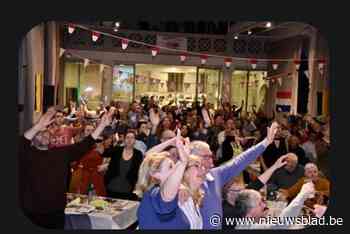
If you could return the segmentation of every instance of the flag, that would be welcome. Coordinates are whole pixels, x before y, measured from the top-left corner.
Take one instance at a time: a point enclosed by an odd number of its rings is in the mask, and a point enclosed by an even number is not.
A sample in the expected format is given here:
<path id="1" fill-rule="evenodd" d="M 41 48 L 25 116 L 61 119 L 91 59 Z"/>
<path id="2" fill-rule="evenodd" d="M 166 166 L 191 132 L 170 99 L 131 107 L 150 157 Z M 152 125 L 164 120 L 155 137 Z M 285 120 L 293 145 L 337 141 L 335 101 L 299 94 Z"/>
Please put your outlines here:
<path id="1" fill-rule="evenodd" d="M 291 98 L 292 94 L 291 91 L 278 91 L 276 95 L 276 111 L 279 112 L 290 112 L 291 108 Z"/>

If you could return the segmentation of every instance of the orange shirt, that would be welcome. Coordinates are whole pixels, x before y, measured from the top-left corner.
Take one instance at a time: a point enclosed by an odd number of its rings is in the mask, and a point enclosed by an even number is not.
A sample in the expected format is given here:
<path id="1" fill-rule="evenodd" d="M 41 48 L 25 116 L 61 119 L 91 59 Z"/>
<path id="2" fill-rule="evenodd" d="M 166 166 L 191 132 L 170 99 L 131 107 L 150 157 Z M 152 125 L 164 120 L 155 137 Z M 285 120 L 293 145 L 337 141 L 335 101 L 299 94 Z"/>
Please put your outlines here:
<path id="1" fill-rule="evenodd" d="M 330 183 L 327 179 L 323 178 L 319 178 L 316 182 L 312 182 L 314 183 L 316 192 L 320 192 L 328 197 L 329 197 L 330 189 Z M 305 177 L 303 177 L 299 179 L 298 182 L 288 189 L 286 191 L 288 199 L 293 199 L 300 191 L 307 178 Z"/>

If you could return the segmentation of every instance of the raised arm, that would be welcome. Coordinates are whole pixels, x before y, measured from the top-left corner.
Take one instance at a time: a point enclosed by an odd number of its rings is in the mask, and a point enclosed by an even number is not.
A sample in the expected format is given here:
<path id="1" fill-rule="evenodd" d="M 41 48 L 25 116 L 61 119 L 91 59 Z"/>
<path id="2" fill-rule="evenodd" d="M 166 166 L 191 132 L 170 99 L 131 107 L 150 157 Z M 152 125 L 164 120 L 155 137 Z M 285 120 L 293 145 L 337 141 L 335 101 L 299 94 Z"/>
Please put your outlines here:
<path id="1" fill-rule="evenodd" d="M 286 160 L 287 156 L 282 156 L 269 168 L 262 174 L 257 178 L 264 184 L 268 183 L 267 182 L 271 177 L 274 172 L 278 169 L 284 166 L 286 163 L 285 158 Z"/>
<path id="2" fill-rule="evenodd" d="M 188 162 L 188 158 L 189 156 L 188 152 L 185 148 L 182 140 L 180 130 L 178 130 L 176 138 L 176 145 L 178 149 L 179 153 L 180 160 L 176 163 L 175 168 L 172 174 L 169 176 L 167 178 L 162 184 L 161 182 L 161 193 L 162 199 L 166 202 L 172 201 L 176 196 L 178 193 L 181 184 L 182 178 L 186 168 Z"/>
<path id="3" fill-rule="evenodd" d="M 242 172 L 245 168 L 259 156 L 263 153 L 267 146 L 273 142 L 276 133 L 277 131 L 278 125 L 275 121 L 270 128 L 268 126 L 268 133 L 266 138 L 261 142 L 245 151 L 238 156 L 229 161 L 223 165 L 219 167 L 212 169 L 211 172 L 219 177 L 219 184 L 220 182 L 222 187 L 230 180 L 235 176 Z"/>
<path id="4" fill-rule="evenodd" d="M 113 109 L 103 116 L 99 124 L 92 134 L 84 139 L 82 142 L 62 148 L 61 150 L 67 151 L 69 152 L 69 156 L 68 157 L 69 161 L 79 160 L 80 158 L 84 156 L 84 154 L 88 152 L 94 144 L 97 139 L 104 129 L 107 126 L 111 123 L 111 119 L 113 114 Z"/>
<path id="5" fill-rule="evenodd" d="M 43 130 L 54 121 L 53 116 L 55 115 L 56 111 L 54 107 L 50 107 L 46 113 L 42 115 L 37 123 L 31 128 L 24 133 L 24 136 L 26 139 L 31 141 L 35 136 L 37 133 Z"/>
<path id="6" fill-rule="evenodd" d="M 301 210 L 304 205 L 305 200 L 309 199 L 307 198 L 312 198 L 315 194 L 315 190 L 314 185 L 312 182 L 308 182 L 303 185 L 299 193 L 298 194 L 292 201 L 282 212 L 279 216 L 280 217 L 295 217 L 299 215 Z"/>
<path id="7" fill-rule="evenodd" d="M 145 157 L 146 157 L 151 154 L 154 153 L 159 153 L 163 151 L 169 146 L 174 146 L 176 143 L 176 137 L 175 137 L 173 138 L 172 138 L 155 146 L 150 149 L 145 153 Z"/>

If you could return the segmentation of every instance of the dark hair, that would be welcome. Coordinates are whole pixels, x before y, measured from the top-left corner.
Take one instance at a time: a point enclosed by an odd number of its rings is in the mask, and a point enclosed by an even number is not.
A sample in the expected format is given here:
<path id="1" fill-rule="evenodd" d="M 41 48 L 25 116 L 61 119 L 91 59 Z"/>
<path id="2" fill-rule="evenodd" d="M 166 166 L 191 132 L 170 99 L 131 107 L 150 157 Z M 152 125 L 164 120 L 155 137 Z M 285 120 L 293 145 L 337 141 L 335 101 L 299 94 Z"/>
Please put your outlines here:
<path id="1" fill-rule="evenodd" d="M 136 131 L 138 130 L 130 128 L 126 131 L 125 136 L 130 133 L 131 133 L 135 136 L 133 137 L 136 137 Z"/>
<path id="2" fill-rule="evenodd" d="M 216 118 L 221 116 L 222 117 L 224 116 L 220 113 L 216 113 L 214 116 L 214 119 L 216 119 Z"/>
<path id="3" fill-rule="evenodd" d="M 139 129 L 142 125 L 143 124 L 147 124 L 147 122 L 145 121 L 139 121 L 138 124 L 137 128 Z"/>

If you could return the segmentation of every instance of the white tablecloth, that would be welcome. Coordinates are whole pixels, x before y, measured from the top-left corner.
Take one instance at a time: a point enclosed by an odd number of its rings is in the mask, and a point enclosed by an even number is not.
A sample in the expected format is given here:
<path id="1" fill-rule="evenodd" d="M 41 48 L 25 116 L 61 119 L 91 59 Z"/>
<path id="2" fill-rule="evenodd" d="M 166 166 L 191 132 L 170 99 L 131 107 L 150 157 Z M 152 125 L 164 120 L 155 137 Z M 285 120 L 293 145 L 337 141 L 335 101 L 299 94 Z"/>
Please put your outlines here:
<path id="1" fill-rule="evenodd" d="M 134 201 L 125 200 L 117 199 L 112 199 L 112 204 L 119 204 L 123 208 L 116 210 L 110 209 L 108 208 L 104 210 L 95 210 L 90 212 L 86 214 L 88 217 L 91 224 L 91 229 L 125 229 L 137 221 L 137 210 L 140 202 Z M 69 220 L 73 223 L 73 226 L 78 227 L 80 226 L 78 222 L 82 221 L 77 217 L 82 214 L 67 207 L 65 211 L 66 216 L 69 216 Z M 81 194 L 76 196 L 82 196 Z"/>

